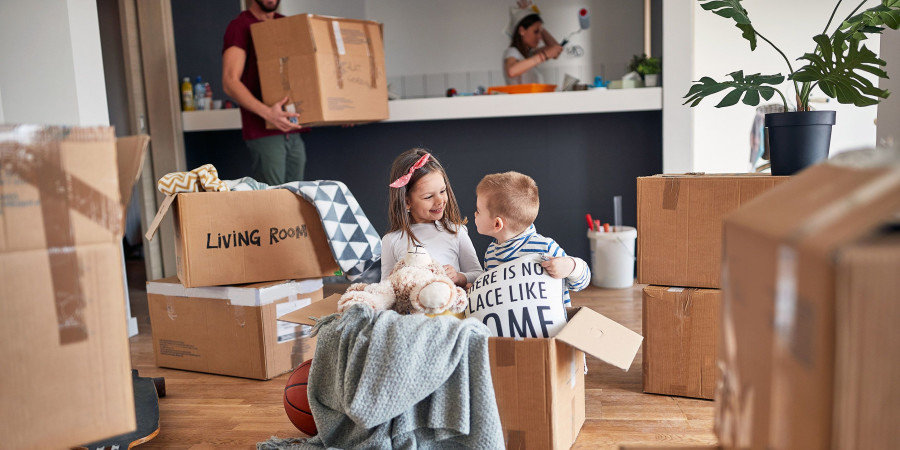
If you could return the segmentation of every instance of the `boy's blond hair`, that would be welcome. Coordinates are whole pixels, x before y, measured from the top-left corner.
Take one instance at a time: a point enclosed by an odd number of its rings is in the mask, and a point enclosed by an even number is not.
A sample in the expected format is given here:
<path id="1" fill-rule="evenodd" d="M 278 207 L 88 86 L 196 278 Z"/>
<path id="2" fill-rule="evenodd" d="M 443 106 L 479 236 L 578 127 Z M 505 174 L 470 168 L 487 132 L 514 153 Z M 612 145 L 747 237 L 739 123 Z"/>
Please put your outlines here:
<path id="1" fill-rule="evenodd" d="M 476 187 L 476 195 L 483 198 L 486 207 L 492 215 L 501 217 L 512 230 L 523 231 L 534 222 L 538 214 L 539 208 L 539 192 L 535 181 L 530 177 L 521 173 L 510 171 L 510 172 L 490 174 L 485 176 Z"/>

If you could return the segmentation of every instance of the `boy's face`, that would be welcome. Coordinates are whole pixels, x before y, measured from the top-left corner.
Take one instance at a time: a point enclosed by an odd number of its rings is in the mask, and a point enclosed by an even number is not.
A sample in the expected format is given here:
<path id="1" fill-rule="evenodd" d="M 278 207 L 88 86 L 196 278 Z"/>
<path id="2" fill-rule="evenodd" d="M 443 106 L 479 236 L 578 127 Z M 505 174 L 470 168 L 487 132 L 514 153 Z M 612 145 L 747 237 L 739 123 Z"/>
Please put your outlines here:
<path id="1" fill-rule="evenodd" d="M 494 228 L 495 222 L 495 217 L 490 213 L 486 207 L 486 199 L 482 196 L 476 196 L 476 210 L 474 214 L 475 218 L 476 229 L 479 234 L 492 237 L 496 237 Z"/>

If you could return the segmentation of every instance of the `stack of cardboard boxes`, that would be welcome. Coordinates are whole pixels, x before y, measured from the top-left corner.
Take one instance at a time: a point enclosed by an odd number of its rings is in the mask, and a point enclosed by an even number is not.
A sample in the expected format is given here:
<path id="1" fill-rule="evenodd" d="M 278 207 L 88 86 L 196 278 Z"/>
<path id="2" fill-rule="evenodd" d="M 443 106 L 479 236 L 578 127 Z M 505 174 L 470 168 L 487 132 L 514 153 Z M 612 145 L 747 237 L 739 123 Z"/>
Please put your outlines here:
<path id="1" fill-rule="evenodd" d="M 314 344 L 308 336 L 308 329 L 277 320 L 280 316 L 322 299 L 323 293 L 322 277 L 336 274 L 339 270 L 330 250 L 322 223 L 314 206 L 295 193 L 281 189 L 256 191 L 180 193 L 174 197 L 175 239 L 178 277 L 148 282 L 147 291 L 155 355 L 158 366 L 259 379 L 269 379 L 286 372 L 314 355 Z"/>
<path id="2" fill-rule="evenodd" d="M 156 360 L 159 366 L 268 380 L 291 369 L 314 355 L 314 344 L 306 335 L 309 329 L 277 320 L 277 317 L 322 299 L 322 278 L 339 272 L 315 207 L 290 191 L 276 190 L 215 193 L 204 192 L 178 194 L 174 200 L 177 278 L 152 281 L 147 286 Z M 329 125 L 367 122 L 388 119 L 387 86 L 384 58 L 382 25 L 376 22 L 305 14 L 254 24 L 251 29 L 258 62 L 263 101 L 271 105 L 288 96 L 287 110 L 298 113 L 300 125 Z M 172 202 L 163 203 L 162 214 Z"/>
<path id="3" fill-rule="evenodd" d="M 140 170 L 148 138 L 143 136 L 116 139 L 112 127 L 80 128 L 0 125 L 0 314 L 0 434 L 3 448 L 65 448 L 133 431 L 136 427 L 126 316 L 126 305 L 121 243 L 125 224 L 125 208 Z"/>
<path id="4" fill-rule="evenodd" d="M 722 295 L 721 290 L 722 229 L 724 216 L 789 178 L 750 174 L 739 175 L 661 175 L 637 178 L 638 218 L 637 281 L 648 285 L 643 291 L 643 392 L 710 399 L 714 398 L 716 381 L 716 353 L 719 335 Z"/>

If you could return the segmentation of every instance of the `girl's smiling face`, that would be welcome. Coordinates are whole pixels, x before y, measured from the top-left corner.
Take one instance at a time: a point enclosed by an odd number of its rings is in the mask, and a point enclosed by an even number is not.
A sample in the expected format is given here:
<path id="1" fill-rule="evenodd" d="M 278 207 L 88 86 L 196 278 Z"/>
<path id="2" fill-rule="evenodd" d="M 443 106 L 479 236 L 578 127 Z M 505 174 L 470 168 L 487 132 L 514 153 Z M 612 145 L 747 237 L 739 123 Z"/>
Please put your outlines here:
<path id="1" fill-rule="evenodd" d="M 435 171 L 420 178 L 408 193 L 406 198 L 411 218 L 412 223 L 431 223 L 442 218 L 448 197 L 446 184 L 442 173 Z"/>

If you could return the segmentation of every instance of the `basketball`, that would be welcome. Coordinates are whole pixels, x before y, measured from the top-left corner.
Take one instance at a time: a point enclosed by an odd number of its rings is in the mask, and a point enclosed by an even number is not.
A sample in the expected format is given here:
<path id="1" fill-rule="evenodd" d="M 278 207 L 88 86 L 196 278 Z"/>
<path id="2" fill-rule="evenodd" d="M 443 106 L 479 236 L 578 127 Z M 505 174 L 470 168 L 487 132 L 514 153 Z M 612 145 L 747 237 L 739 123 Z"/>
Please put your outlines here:
<path id="1" fill-rule="evenodd" d="M 311 363 L 311 359 L 299 365 L 292 373 L 289 377 L 284 392 L 284 405 L 287 415 L 292 423 L 302 432 L 310 436 L 315 436 L 318 432 L 312 415 L 307 396 L 307 384 Z"/>

